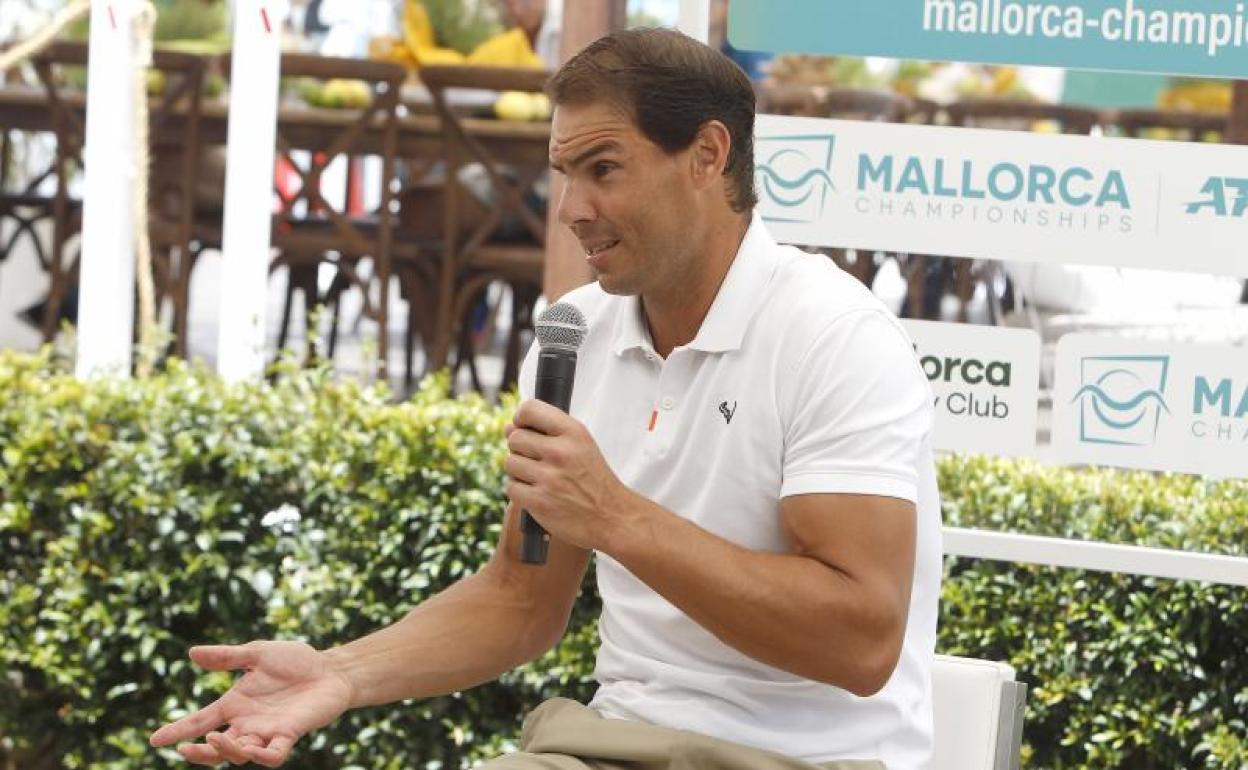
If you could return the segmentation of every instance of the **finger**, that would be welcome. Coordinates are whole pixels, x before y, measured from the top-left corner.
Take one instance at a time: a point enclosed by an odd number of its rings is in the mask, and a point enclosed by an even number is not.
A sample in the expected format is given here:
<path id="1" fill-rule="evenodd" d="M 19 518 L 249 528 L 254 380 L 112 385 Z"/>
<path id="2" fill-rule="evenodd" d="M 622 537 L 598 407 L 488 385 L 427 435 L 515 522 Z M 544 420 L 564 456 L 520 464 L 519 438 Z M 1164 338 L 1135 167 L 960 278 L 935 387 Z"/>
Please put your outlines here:
<path id="1" fill-rule="evenodd" d="M 541 462 L 516 454 L 509 454 L 504 460 L 504 471 L 512 479 L 528 484 L 537 484 L 542 467 Z"/>
<path id="2" fill-rule="evenodd" d="M 547 459 L 551 452 L 555 439 L 534 430 L 518 428 L 507 439 L 508 448 L 513 453 L 537 460 Z"/>
<path id="3" fill-rule="evenodd" d="M 506 483 L 506 493 L 510 501 L 524 510 L 528 510 L 532 514 L 532 507 L 536 500 L 536 489 L 533 485 L 511 479 Z"/>
<path id="4" fill-rule="evenodd" d="M 150 736 L 149 741 L 153 747 L 165 746 L 176 742 L 203 735 L 207 732 L 218 727 L 227 721 L 219 699 L 205 708 L 162 727 Z"/>
<path id="5" fill-rule="evenodd" d="M 504 431 L 505 437 L 510 437 L 511 433 L 517 429 L 516 425 L 513 423 L 507 423 L 504 427 Z"/>
<path id="6" fill-rule="evenodd" d="M 569 431 L 575 423 L 574 419 L 558 408 L 536 399 L 532 399 L 523 403 L 517 410 L 514 421 L 518 428 L 526 428 L 550 436 L 558 436 Z"/>
<path id="7" fill-rule="evenodd" d="M 212 765 L 216 765 L 226 761 L 217 750 L 210 746 L 203 744 L 184 744 L 177 747 L 177 751 L 188 761 L 197 764 Z"/>
<path id="8" fill-rule="evenodd" d="M 189 656 L 193 662 L 206 669 L 216 671 L 226 671 L 252 668 L 257 665 L 260 655 L 260 645 L 252 642 L 245 645 L 209 645 L 192 647 L 189 651 Z"/>
<path id="9" fill-rule="evenodd" d="M 227 760 L 235 764 L 242 764 L 247 761 L 243 748 L 231 737 L 221 732 L 210 732 L 205 736 L 208 743 L 220 753 Z"/>
<path id="10" fill-rule="evenodd" d="M 289 736 L 281 735 L 274 737 L 269 743 L 267 747 L 258 747 L 254 746 L 246 748 L 246 754 L 251 761 L 267 767 L 277 767 L 285 762 L 294 743 L 294 739 Z"/>
<path id="11" fill-rule="evenodd" d="M 233 739 L 239 745 L 244 748 L 251 746 L 261 746 L 265 745 L 266 741 L 253 733 L 245 733 L 239 728 L 232 725 L 229 729 L 225 731 L 225 735 Z"/>

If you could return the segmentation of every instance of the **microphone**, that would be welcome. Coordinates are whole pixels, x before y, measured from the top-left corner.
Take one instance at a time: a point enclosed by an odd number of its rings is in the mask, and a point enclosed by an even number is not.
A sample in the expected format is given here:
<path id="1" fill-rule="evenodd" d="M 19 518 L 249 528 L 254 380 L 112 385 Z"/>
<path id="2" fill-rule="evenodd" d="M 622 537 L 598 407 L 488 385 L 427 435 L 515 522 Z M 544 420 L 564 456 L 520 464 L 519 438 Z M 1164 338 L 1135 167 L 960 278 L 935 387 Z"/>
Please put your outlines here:
<path id="1" fill-rule="evenodd" d="M 544 309 L 535 323 L 535 331 L 540 347 L 534 391 L 535 398 L 568 412 L 570 407 L 578 352 L 587 332 L 587 324 L 581 311 L 570 303 L 558 302 Z M 523 563 L 541 565 L 546 563 L 550 536 L 541 524 L 526 509 L 521 516 L 522 541 L 521 558 Z"/>

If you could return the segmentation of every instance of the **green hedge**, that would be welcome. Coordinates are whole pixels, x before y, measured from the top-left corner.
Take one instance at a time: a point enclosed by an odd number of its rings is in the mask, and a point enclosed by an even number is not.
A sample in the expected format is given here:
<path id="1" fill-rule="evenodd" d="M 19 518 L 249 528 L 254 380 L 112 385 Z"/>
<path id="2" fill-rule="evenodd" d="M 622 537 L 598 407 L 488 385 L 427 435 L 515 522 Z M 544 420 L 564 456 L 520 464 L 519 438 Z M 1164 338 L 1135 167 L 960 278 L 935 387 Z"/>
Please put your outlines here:
<path id="1" fill-rule="evenodd" d="M 1010 661 L 1031 688 L 1025 735 L 1029 767 L 1150 769 L 1248 768 L 1248 589 L 986 561 L 946 559 L 938 647 L 944 652 Z M 944 458 L 939 465 L 945 524 L 949 525 L 1248 556 L 1248 483 L 1110 470 L 1046 468 L 1032 463 L 980 458 Z"/>
<path id="2" fill-rule="evenodd" d="M 177 364 L 149 380 L 78 382 L 44 355 L 0 354 L 0 767 L 133 769 L 184 766 L 172 752 L 148 749 L 145 736 L 159 724 L 211 699 L 228 685 L 229 676 L 196 671 L 184 658 L 191 643 L 296 637 L 326 647 L 396 619 L 418 602 L 479 567 L 496 543 L 502 508 L 502 428 L 514 403 L 495 407 L 475 398 L 448 399 L 444 381 L 430 381 L 407 403 L 393 404 L 385 390 L 336 381 L 328 372 L 285 368 L 268 384 L 225 385 L 207 372 Z M 1247 765 L 1248 658 L 1244 590 L 961 560 L 948 560 L 939 641 L 942 651 L 1009 660 L 1032 687 L 1027 729 L 1028 767 L 1241 768 Z M 1013 462 L 946 457 L 940 468 L 947 523 L 1242 553 L 1248 532 L 1246 485 L 1103 471 L 1069 471 Z M 301 768 L 457 768 L 494 753 L 515 739 L 521 715 L 548 696 L 590 697 L 598 601 L 591 574 L 564 642 L 547 656 L 493 684 L 452 696 L 354 712 L 304 742 L 290 766 Z"/>

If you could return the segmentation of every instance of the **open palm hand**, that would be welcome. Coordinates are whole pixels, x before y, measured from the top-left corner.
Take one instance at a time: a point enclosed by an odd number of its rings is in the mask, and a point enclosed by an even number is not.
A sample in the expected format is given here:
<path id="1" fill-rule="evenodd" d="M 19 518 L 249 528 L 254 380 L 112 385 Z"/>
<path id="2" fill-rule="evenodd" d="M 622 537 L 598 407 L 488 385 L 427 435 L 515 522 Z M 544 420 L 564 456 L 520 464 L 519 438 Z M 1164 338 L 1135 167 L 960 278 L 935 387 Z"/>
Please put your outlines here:
<path id="1" fill-rule="evenodd" d="M 190 658 L 208 670 L 247 670 L 217 702 L 157 730 L 150 738 L 152 746 L 164 746 L 203 735 L 205 743 L 186 743 L 177 748 L 188 761 L 204 764 L 252 762 L 274 768 L 285 762 L 293 745 L 302 736 L 333 721 L 351 705 L 351 686 L 347 678 L 327 661 L 324 655 L 306 644 L 295 642 L 254 642 L 239 646 L 208 646 L 191 648 Z"/>

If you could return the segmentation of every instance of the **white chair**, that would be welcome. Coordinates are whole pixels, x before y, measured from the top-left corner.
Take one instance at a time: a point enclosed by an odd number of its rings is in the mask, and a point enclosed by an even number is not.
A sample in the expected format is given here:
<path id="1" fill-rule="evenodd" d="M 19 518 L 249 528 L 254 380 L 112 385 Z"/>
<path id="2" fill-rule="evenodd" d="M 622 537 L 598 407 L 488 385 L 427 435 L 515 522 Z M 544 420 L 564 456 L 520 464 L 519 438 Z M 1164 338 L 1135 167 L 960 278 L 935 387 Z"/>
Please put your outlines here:
<path id="1" fill-rule="evenodd" d="M 930 770 L 1015 770 L 1019 767 L 1026 685 L 1015 681 L 1015 671 L 1010 665 L 982 660 L 937 655 L 932 670 L 934 722 L 934 760 Z"/>

